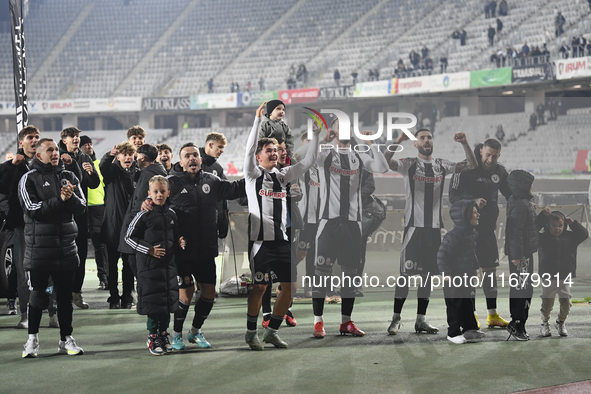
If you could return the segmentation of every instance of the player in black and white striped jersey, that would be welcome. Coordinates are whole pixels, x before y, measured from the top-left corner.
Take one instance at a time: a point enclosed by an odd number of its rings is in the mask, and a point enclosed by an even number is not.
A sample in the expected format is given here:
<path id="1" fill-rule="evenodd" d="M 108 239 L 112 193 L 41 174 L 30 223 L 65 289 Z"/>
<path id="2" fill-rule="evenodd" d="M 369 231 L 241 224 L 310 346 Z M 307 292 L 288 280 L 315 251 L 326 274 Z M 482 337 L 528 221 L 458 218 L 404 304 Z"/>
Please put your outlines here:
<path id="1" fill-rule="evenodd" d="M 313 165 L 318 153 L 318 133 L 314 133 L 308 157 L 294 165 L 285 167 L 281 170 L 277 169 L 277 143 L 275 139 L 263 138 L 257 144 L 257 138 L 265 103 L 257 109 L 255 120 L 247 142 L 244 170 L 249 211 L 249 254 L 253 283 L 253 290 L 248 298 L 247 331 L 245 337 L 247 344 L 254 350 L 262 350 L 263 346 L 257 335 L 257 321 L 263 295 L 268 284 L 271 271 L 275 274 L 282 287 L 282 291 L 275 303 L 271 319 L 263 337 L 263 342 L 271 343 L 276 347 L 284 348 L 288 345 L 278 337 L 277 331 L 292 301 L 292 294 L 295 294 L 297 273 L 296 266 L 292 264 L 289 238 L 286 232 L 287 218 L 287 185 L 307 171 Z"/>
<path id="2" fill-rule="evenodd" d="M 455 133 L 454 140 L 463 146 L 467 160 L 459 163 L 432 157 L 433 149 L 433 137 L 430 129 L 422 128 L 415 132 L 416 140 L 413 145 L 418 149 L 418 156 L 399 160 L 392 159 L 393 152 L 386 153 L 390 168 L 403 175 L 406 195 L 405 226 L 400 261 L 400 275 L 406 277 L 405 286 L 396 286 L 393 319 L 388 329 L 388 334 L 395 335 L 400 327 L 401 311 L 409 291 L 408 277 L 421 274 L 422 279 L 417 294 L 418 303 L 415 332 L 437 333 L 439 329 L 426 322 L 425 317 L 431 291 L 431 276 L 438 274 L 437 261 L 437 253 L 441 243 L 442 213 L 442 200 L 446 175 L 470 170 L 478 166 L 474 153 L 469 146 L 464 133 Z M 410 138 L 402 132 L 394 143 L 398 144 Z"/>
<path id="3" fill-rule="evenodd" d="M 339 138 L 339 121 L 335 117 L 324 139 L 326 143 L 336 142 L 335 149 L 322 149 L 317 158 L 320 188 L 319 224 L 316 236 L 315 257 L 315 275 L 313 285 L 314 337 L 324 338 L 326 334 L 324 327 L 323 312 L 326 293 L 326 278 L 332 275 L 332 269 L 336 260 L 341 267 L 343 282 L 341 286 L 341 323 L 339 329 L 341 335 L 350 334 L 358 337 L 366 334 L 356 327 L 351 318 L 355 299 L 354 277 L 357 273 L 361 263 L 362 238 L 361 233 L 362 204 L 361 195 L 362 173 L 364 169 L 375 172 L 383 173 L 389 169 L 384 156 L 378 149 L 374 150 L 374 157 L 366 153 L 359 153 L 352 149 L 349 140 Z"/>

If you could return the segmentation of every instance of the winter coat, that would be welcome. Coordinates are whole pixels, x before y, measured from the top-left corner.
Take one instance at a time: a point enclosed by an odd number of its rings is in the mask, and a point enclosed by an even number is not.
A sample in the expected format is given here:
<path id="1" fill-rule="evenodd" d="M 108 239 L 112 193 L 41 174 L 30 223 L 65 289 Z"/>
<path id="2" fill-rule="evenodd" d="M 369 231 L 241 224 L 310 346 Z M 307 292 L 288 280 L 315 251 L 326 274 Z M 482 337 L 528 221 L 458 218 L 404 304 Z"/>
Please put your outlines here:
<path id="1" fill-rule="evenodd" d="M 27 158 L 22 148 L 18 148 L 17 154 L 24 155 L 26 159 L 21 163 L 17 165 L 12 164 L 12 160 L 8 160 L 0 165 L 0 187 L 1 193 L 7 196 L 8 210 L 6 221 L 6 228 L 10 230 L 17 228 L 24 228 L 24 224 L 23 211 L 19 199 L 18 187 L 20 180 L 25 173 L 32 169 L 32 159 Z"/>
<path id="2" fill-rule="evenodd" d="M 134 191 L 134 185 L 133 181 L 134 175 L 138 170 L 137 165 L 134 161 L 129 170 L 123 168 L 116 156 L 112 156 L 108 151 L 102 158 L 99 164 L 100 171 L 103 177 L 105 196 L 105 211 L 101 231 L 102 241 L 109 245 L 117 246 L 119 243 L 120 234 L 129 202 Z"/>
<path id="3" fill-rule="evenodd" d="M 284 140 L 286 145 L 288 157 L 293 157 L 294 145 L 292 135 L 289 126 L 282 120 L 271 120 L 268 116 L 263 116 L 261 122 L 259 133 L 259 139 L 266 137 L 267 138 L 271 138 L 280 139 Z"/>
<path id="4" fill-rule="evenodd" d="M 156 175 L 167 176 L 166 171 L 161 163 L 155 162 L 142 170 L 138 171 L 139 175 L 135 188 L 127 208 L 122 227 L 120 230 L 119 252 L 124 253 L 131 254 L 135 253 L 133 249 L 128 246 L 124 240 L 127 229 L 131 221 L 141 209 L 141 206 L 148 196 L 149 184 L 149 180 Z"/>
<path id="5" fill-rule="evenodd" d="M 507 183 L 508 173 L 502 164 L 498 164 L 490 171 L 485 170 L 482 164 L 480 150 L 484 144 L 479 144 L 475 147 L 474 152 L 479 166 L 475 169 L 453 175 L 449 188 L 449 199 L 452 204 L 464 199 L 474 200 L 478 198 L 482 198 L 486 200 L 486 205 L 479 210 L 480 215 L 479 224 L 476 229 L 481 234 L 494 231 L 496 228 L 497 219 L 499 214 L 498 201 L 498 192 L 500 191 L 507 200 L 512 193 Z"/>
<path id="6" fill-rule="evenodd" d="M 93 159 L 88 155 L 84 153 L 79 149 L 74 152 L 68 152 L 67 148 L 63 141 L 59 141 L 58 145 L 60 152 L 60 156 L 65 153 L 69 155 L 72 159 L 72 163 L 69 165 L 65 165 L 65 169 L 73 172 L 80 181 L 82 190 L 83 190 L 85 198 L 87 199 L 88 189 L 94 189 L 100 186 L 100 178 L 94 166 Z M 92 166 L 93 170 L 92 174 L 88 174 L 88 172 L 84 170 L 83 163 L 88 162 Z"/>
<path id="7" fill-rule="evenodd" d="M 76 269 L 80 265 L 75 240 L 78 234 L 78 229 L 73 216 L 85 213 L 86 203 L 78 180 L 72 172 L 65 170 L 61 159 L 57 167 L 53 167 L 50 163 L 44 164 L 35 158 L 32 163 L 33 168 L 23 176 L 19 184 L 18 192 L 24 215 L 25 225 L 24 229 L 25 243 L 25 253 L 23 263 L 25 270 L 44 271 L 67 271 Z M 61 196 L 62 180 L 66 180 L 76 187 L 73 195 L 67 201 L 62 201 Z"/>
<path id="8" fill-rule="evenodd" d="M 131 222 L 125 236 L 125 241 L 136 253 L 137 281 L 137 292 L 138 296 L 137 311 L 140 315 L 167 314 L 174 313 L 178 309 L 179 295 L 179 285 L 175 260 L 175 253 L 181 249 L 179 245 L 179 237 L 177 229 L 177 217 L 174 211 L 167 206 L 161 206 L 155 205 L 152 211 L 139 211 Z M 157 245 L 165 249 L 165 256 L 158 258 L 149 255 L 149 248 Z"/>
<path id="9" fill-rule="evenodd" d="M 523 170 L 514 170 L 509 175 L 507 181 L 513 195 L 508 199 L 507 206 L 506 234 L 505 239 L 505 254 L 509 257 L 509 261 L 515 260 L 519 260 L 536 252 L 538 248 L 539 237 L 535 222 L 536 218 L 535 209 L 531 202 L 532 197 L 529 191 L 534 179 L 533 175 Z"/>
<path id="10" fill-rule="evenodd" d="M 559 274 L 559 279 L 564 280 L 570 273 L 572 278 L 576 277 L 576 267 L 577 247 L 589 237 L 588 230 L 575 220 L 570 226 L 570 231 L 565 227 L 561 235 L 558 238 L 551 234 L 549 226 L 549 217 L 542 211 L 536 219 L 536 227 L 545 229 L 539 235 L 540 242 L 538 250 L 539 266 L 539 275 L 548 274 L 552 276 Z"/>
<path id="11" fill-rule="evenodd" d="M 227 200 L 225 199 L 217 203 L 218 219 L 218 237 L 222 239 L 226 238 L 229 228 L 229 212 Z M 224 173 L 223 168 L 217 161 L 217 159 L 206 154 L 204 148 L 199 148 L 202 160 L 201 169 L 205 172 L 211 173 L 222 179 L 227 179 Z"/>
<path id="12" fill-rule="evenodd" d="M 179 234 L 185 238 L 187 245 L 185 250 L 179 251 L 178 260 L 193 262 L 197 256 L 205 258 L 212 258 L 218 255 L 218 216 L 217 205 L 223 199 L 233 199 L 246 196 L 244 180 L 229 182 L 202 170 L 197 173 L 193 180 L 187 172 L 179 171 L 180 167 L 175 165 L 175 170 L 172 175 L 168 177 L 170 194 L 169 200 L 171 208 L 177 213 L 179 220 Z"/>
<path id="13" fill-rule="evenodd" d="M 455 227 L 444 236 L 437 254 L 437 262 L 439 271 L 447 276 L 461 276 L 464 274 L 472 275 L 478 267 L 478 260 L 476 256 L 476 245 L 478 234 L 475 227 L 471 226 L 470 222 L 473 212 L 473 208 L 477 206 L 475 202 L 471 200 L 460 200 L 452 205 L 450 209 L 450 215 L 454 223 Z"/>

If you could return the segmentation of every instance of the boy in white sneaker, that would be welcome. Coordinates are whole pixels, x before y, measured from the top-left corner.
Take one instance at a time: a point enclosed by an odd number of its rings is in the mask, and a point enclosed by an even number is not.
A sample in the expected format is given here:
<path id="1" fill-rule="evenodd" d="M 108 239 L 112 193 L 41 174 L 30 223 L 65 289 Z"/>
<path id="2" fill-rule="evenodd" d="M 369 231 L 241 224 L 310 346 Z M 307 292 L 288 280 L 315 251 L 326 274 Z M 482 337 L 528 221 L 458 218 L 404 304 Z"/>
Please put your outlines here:
<path id="1" fill-rule="evenodd" d="M 570 287 L 573 279 L 576 275 L 576 253 L 578 245 L 585 241 L 589 235 L 588 231 L 578 222 L 557 211 L 552 211 L 550 207 L 546 207 L 538 216 L 536 220 L 537 229 L 545 228 L 539 235 L 540 243 L 538 251 L 539 261 L 539 272 L 542 288 L 541 323 L 541 336 L 546 337 L 551 336 L 549 324 L 550 315 L 555 301 L 555 297 L 559 296 L 560 309 L 556 322 L 556 328 L 560 336 L 567 336 L 567 331 L 564 323 L 569 313 L 571 306 L 571 298 Z M 569 227 L 570 231 L 565 228 Z"/>
<path id="2" fill-rule="evenodd" d="M 477 205 L 473 200 L 461 200 L 451 205 L 450 216 L 456 226 L 444 236 L 437 255 L 437 262 L 439 270 L 444 278 L 444 291 L 446 306 L 448 326 L 448 340 L 456 344 L 462 344 L 470 340 L 483 338 L 485 334 L 479 330 L 473 311 L 472 299 L 474 295 L 474 289 L 470 284 L 470 279 L 475 273 L 478 266 L 478 261 L 475 253 L 478 234 L 475 228 L 478 224 L 479 216 Z"/>
<path id="3" fill-rule="evenodd" d="M 170 321 L 170 314 L 178 310 L 179 300 L 179 294 L 176 265 L 174 257 L 177 247 L 185 248 L 184 238 L 178 236 L 177 225 L 178 220 L 175 212 L 165 204 L 170 193 L 167 179 L 159 175 L 150 178 L 148 194 L 153 203 L 153 209 L 149 211 L 141 210 L 131 222 L 125 237 L 125 242 L 136 251 L 138 294 L 137 312 L 142 315 L 147 315 L 147 326 L 149 333 L 147 344 L 150 352 L 154 355 L 160 355 L 173 352 L 167 331 Z"/>

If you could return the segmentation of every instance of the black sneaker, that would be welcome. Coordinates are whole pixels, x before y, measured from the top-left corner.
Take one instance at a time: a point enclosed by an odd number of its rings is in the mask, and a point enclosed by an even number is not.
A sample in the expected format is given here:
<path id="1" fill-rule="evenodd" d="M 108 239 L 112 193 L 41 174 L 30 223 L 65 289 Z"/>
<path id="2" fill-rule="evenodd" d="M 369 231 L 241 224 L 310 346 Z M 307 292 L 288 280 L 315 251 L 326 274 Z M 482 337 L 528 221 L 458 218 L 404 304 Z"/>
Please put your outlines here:
<path id="1" fill-rule="evenodd" d="M 110 296 L 107 301 L 109 304 L 109 309 L 119 309 L 121 308 L 120 299 L 117 297 Z"/>
<path id="2" fill-rule="evenodd" d="M 98 290 L 109 290 L 109 288 L 108 283 L 106 279 L 101 279 L 99 283 Z"/>
<path id="3" fill-rule="evenodd" d="M 7 311 L 8 315 L 17 315 L 17 311 L 15 299 L 8 299 L 7 304 Z"/>
<path id="4" fill-rule="evenodd" d="M 126 296 L 123 296 L 121 299 L 121 309 L 130 309 L 132 308 L 134 304 L 133 301 L 133 297 L 130 295 Z"/>
<path id="5" fill-rule="evenodd" d="M 166 353 L 171 353 L 173 352 L 173 348 L 171 344 L 169 339 L 170 335 L 168 332 L 164 331 L 159 336 L 159 340 L 161 347 L 165 354 Z"/>
<path id="6" fill-rule="evenodd" d="M 515 321 L 511 321 L 507 327 L 507 331 L 509 332 L 509 337 L 506 339 L 508 340 L 513 336 L 516 340 L 521 341 L 526 341 L 529 339 L 526 334 L 523 328 L 524 327 L 519 327 L 517 322 Z"/>

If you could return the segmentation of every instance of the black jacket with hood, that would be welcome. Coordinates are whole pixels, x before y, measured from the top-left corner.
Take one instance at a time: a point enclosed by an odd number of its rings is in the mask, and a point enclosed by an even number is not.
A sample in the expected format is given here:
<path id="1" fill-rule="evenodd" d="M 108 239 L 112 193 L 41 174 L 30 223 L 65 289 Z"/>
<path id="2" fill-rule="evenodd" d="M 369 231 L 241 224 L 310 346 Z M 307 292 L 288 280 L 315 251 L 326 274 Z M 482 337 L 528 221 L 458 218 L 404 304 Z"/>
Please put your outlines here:
<path id="1" fill-rule="evenodd" d="M 25 225 L 24 230 L 26 249 L 23 263 L 25 270 L 46 271 L 67 271 L 76 269 L 80 264 L 75 241 L 78 234 L 78 229 L 74 219 L 74 215 L 82 215 L 86 209 L 86 202 L 78 180 L 72 172 L 65 170 L 61 160 L 56 168 L 51 163 L 45 164 L 35 158 L 32 163 L 33 169 L 25 174 L 20 181 L 18 193 L 24 214 Z M 66 180 L 76 187 L 72 196 L 66 202 L 61 199 L 62 180 Z"/>
<path id="2" fill-rule="evenodd" d="M 200 153 L 202 160 L 201 169 L 205 172 L 211 173 L 222 179 L 227 179 L 224 173 L 223 168 L 217 161 L 217 159 L 206 154 L 204 148 L 199 148 Z M 227 200 L 225 199 L 218 202 L 217 206 L 218 214 L 218 237 L 222 239 L 227 236 L 229 228 L 229 212 Z"/>
<path id="3" fill-rule="evenodd" d="M 28 159 L 22 148 L 19 148 L 16 153 L 25 156 L 25 160 L 18 165 L 14 165 L 10 159 L 0 165 L 0 188 L 1 194 L 7 196 L 8 210 L 6 220 L 6 228 L 10 230 L 17 228 L 24 228 L 23 210 L 20 203 L 18 195 L 18 187 L 20 180 L 25 173 L 32 169 L 32 161 L 36 159 Z"/>
<path id="4" fill-rule="evenodd" d="M 552 276 L 559 274 L 559 279 L 564 280 L 570 273 L 572 278 L 576 277 L 576 267 L 577 247 L 589 237 L 588 230 L 575 220 L 570 226 L 570 231 L 565 227 L 561 235 L 556 237 L 550 232 L 549 223 L 549 216 L 542 211 L 538 216 L 536 220 L 536 225 L 538 229 L 542 228 L 545 230 L 539 233 L 539 238 L 540 242 L 538 250 L 539 266 L 538 270 L 540 275 L 549 274 Z"/>
<path id="5" fill-rule="evenodd" d="M 539 242 L 538 229 L 535 223 L 536 218 L 535 209 L 531 201 L 534 197 L 529 193 L 534 180 L 534 176 L 528 172 L 523 170 L 513 170 L 508 177 L 508 184 L 511 190 L 512 194 L 507 203 L 507 213 L 505 243 L 505 254 L 509 257 L 509 261 L 518 260 L 529 256 L 537 251 Z"/>
<path id="6" fill-rule="evenodd" d="M 476 144 L 474 151 L 478 165 L 476 169 L 454 174 L 450 183 L 449 190 L 449 197 L 452 204 L 458 201 L 467 199 L 472 200 L 479 198 L 485 199 L 487 203 L 483 208 L 479 210 L 480 215 L 479 224 L 476 229 L 481 234 L 495 230 L 499 213 L 498 200 L 498 192 L 500 191 L 507 200 L 511 196 L 511 191 L 507 182 L 508 173 L 502 164 L 498 163 L 492 170 L 488 171 L 483 168 L 480 150 L 484 144 Z"/>
<path id="7" fill-rule="evenodd" d="M 437 254 L 437 262 L 439 271 L 447 276 L 461 276 L 466 273 L 472 275 L 478 267 L 478 260 L 476 254 L 476 244 L 478 237 L 478 233 L 474 227 L 469 224 L 473 213 L 473 208 L 477 206 L 475 202 L 471 200 L 460 200 L 452 205 L 450 209 L 450 216 L 454 223 L 455 227 L 444 236 Z"/>
<path id="8" fill-rule="evenodd" d="M 103 178 L 105 194 L 105 206 L 104 219 L 102 225 L 101 234 L 103 242 L 116 247 L 119 243 L 120 234 L 129 202 L 134 191 L 133 177 L 138 170 L 135 160 L 130 168 L 124 170 L 116 156 L 112 156 L 108 151 L 101 159 L 99 166 Z"/>
<path id="9" fill-rule="evenodd" d="M 130 224 L 124 240 L 129 247 L 136 252 L 137 282 L 137 292 L 138 296 L 137 311 L 140 315 L 165 314 L 173 313 L 178 309 L 179 291 L 179 285 L 175 260 L 175 254 L 180 250 L 177 226 L 178 221 L 175 212 L 166 205 L 162 206 L 155 205 L 152 211 L 139 211 Z M 158 258 L 149 255 L 149 248 L 157 245 L 165 249 L 165 256 Z"/>
<path id="10" fill-rule="evenodd" d="M 188 173 L 184 171 L 178 163 L 174 166 L 172 174 L 168 177 L 170 194 L 169 200 L 171 208 L 176 212 L 179 219 L 179 234 L 185 238 L 187 245 L 185 249 L 178 252 L 178 260 L 191 262 L 195 261 L 196 257 L 211 258 L 218 255 L 218 245 L 217 241 L 218 231 L 218 216 L 217 205 L 223 199 L 233 199 L 246 196 L 245 190 L 244 179 L 232 182 L 220 178 L 201 169 L 193 180 Z"/>
<path id="11" fill-rule="evenodd" d="M 69 155 L 72 159 L 72 163 L 69 165 L 64 165 L 66 170 L 72 171 L 76 175 L 80 182 L 85 198 L 87 198 L 88 192 L 88 188 L 93 189 L 97 188 L 100 184 L 100 178 L 94 166 L 93 159 L 88 155 L 84 153 L 79 149 L 74 152 L 68 152 L 67 148 L 63 141 L 59 141 L 58 145 L 60 152 L 60 156 L 65 153 Z M 92 167 L 93 171 L 91 174 L 84 170 L 83 163 L 88 162 Z"/>

